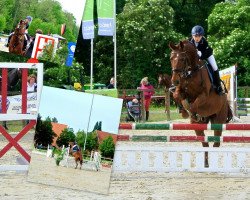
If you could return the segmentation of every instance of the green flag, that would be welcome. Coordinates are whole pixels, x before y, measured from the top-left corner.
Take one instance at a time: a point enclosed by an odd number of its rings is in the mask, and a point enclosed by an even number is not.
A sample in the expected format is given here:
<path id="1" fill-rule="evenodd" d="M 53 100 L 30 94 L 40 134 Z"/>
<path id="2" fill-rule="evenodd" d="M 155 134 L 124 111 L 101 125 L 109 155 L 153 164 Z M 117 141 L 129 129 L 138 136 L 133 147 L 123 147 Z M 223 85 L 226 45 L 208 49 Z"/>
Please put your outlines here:
<path id="1" fill-rule="evenodd" d="M 94 1 L 92 0 L 86 0 L 83 14 L 82 23 L 82 30 L 83 38 L 86 39 L 93 39 L 94 37 L 94 28 L 93 15 L 93 11 Z"/>
<path id="2" fill-rule="evenodd" d="M 97 4 L 98 20 L 98 35 L 107 36 L 113 36 L 114 34 L 114 0 L 97 0 Z"/>

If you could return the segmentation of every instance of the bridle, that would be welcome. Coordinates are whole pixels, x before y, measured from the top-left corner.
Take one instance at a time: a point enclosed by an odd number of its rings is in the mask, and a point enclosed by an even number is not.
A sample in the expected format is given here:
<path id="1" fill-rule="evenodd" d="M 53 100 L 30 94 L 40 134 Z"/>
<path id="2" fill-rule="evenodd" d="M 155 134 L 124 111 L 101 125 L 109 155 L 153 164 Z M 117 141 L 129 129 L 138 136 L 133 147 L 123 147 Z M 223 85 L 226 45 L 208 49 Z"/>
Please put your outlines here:
<path id="1" fill-rule="evenodd" d="M 172 72 L 177 74 L 181 77 L 179 78 L 186 78 L 191 75 L 190 74 L 192 70 L 191 69 L 191 63 L 187 55 L 186 50 L 185 52 L 181 52 L 173 51 L 171 53 L 171 58 L 175 53 L 175 59 L 177 59 L 179 58 L 177 57 L 181 57 L 178 59 L 182 59 L 183 59 L 184 66 L 183 64 L 183 66 L 179 66 L 173 69 L 172 68 Z"/>

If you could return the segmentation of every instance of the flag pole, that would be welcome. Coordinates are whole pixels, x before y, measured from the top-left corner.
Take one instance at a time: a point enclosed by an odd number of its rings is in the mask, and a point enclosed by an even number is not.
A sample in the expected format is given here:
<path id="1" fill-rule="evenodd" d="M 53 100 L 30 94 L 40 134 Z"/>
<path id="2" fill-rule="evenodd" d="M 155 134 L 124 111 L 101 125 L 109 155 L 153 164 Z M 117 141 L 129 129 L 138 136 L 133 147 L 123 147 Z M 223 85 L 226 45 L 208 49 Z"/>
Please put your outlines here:
<path id="1" fill-rule="evenodd" d="M 93 37 L 91 40 L 91 64 L 90 79 L 90 90 L 94 89 L 93 88 Z"/>
<path id="2" fill-rule="evenodd" d="M 114 32 L 113 36 L 114 48 L 114 87 L 116 90 L 117 86 L 117 54 L 116 39 L 116 0 L 114 0 Z"/>

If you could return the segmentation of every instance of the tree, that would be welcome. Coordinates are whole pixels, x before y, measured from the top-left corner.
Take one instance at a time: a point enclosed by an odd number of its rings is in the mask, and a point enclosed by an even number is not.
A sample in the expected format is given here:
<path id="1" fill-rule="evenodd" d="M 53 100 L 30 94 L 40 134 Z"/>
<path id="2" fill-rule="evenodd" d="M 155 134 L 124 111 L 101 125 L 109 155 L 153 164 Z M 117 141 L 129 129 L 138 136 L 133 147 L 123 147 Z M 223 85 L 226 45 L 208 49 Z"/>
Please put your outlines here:
<path id="1" fill-rule="evenodd" d="M 41 120 L 41 116 L 39 115 L 38 115 L 36 127 L 35 133 L 34 140 L 35 145 L 41 144 L 46 147 L 52 143 L 53 141 L 53 139 L 56 135 L 52 129 L 52 126 L 50 118 L 48 118 L 44 121 Z"/>
<path id="2" fill-rule="evenodd" d="M 173 1 L 169 1 L 169 5 L 174 9 L 174 19 L 173 26 L 175 27 L 176 31 L 188 37 L 190 36 L 191 29 L 193 26 L 198 24 L 202 26 L 207 30 L 207 18 L 216 4 L 220 2 L 223 2 L 225 0 L 208 0 L 210 1 L 204 0 L 194 0 L 190 1 L 184 0 L 177 0 Z"/>
<path id="3" fill-rule="evenodd" d="M 250 84 L 250 71 L 249 67 L 250 63 L 250 48 L 249 50 L 250 42 L 250 4 L 250 0 L 239 0 L 236 2 L 228 2 L 217 4 L 212 12 L 209 16 L 208 21 L 209 31 L 210 35 L 209 40 L 214 50 L 215 55 L 219 66 L 222 69 L 232 66 L 236 64 L 238 65 L 237 73 L 238 77 L 238 83 L 243 86 Z"/>
<path id="4" fill-rule="evenodd" d="M 169 6 L 169 2 L 165 0 L 156 0 L 146 1 L 142 0 L 136 1 L 131 0 L 126 3 L 122 13 L 117 16 L 117 39 L 119 48 L 118 55 L 119 67 L 119 78 L 118 82 L 121 88 L 134 88 L 138 86 L 141 78 L 147 76 L 148 76 L 152 84 L 156 85 L 156 80 L 159 72 L 166 72 L 171 73 L 169 57 L 170 50 L 168 46 L 169 41 L 177 42 L 182 36 L 174 31 L 173 22 L 174 13 L 173 9 Z"/>
<path id="5" fill-rule="evenodd" d="M 68 146 L 69 142 L 74 142 L 76 138 L 75 133 L 74 135 L 73 129 L 69 128 L 65 128 L 62 132 L 60 136 L 58 138 L 56 142 L 58 146 Z"/>
<path id="6" fill-rule="evenodd" d="M 0 32 L 1 32 L 5 29 L 6 25 L 6 20 L 4 16 L 2 15 L 0 15 Z"/>
<path id="7" fill-rule="evenodd" d="M 96 131 L 94 131 L 87 134 L 87 136 L 85 151 L 86 150 L 90 151 L 98 149 L 99 144 L 98 143 L 98 139 Z M 77 143 L 80 147 L 84 148 L 84 144 L 86 136 L 86 133 L 83 131 L 78 131 L 76 135 L 76 139 Z"/>
<path id="8" fill-rule="evenodd" d="M 105 157 L 113 158 L 114 156 L 115 149 L 115 145 L 112 137 L 110 136 L 109 136 L 105 138 L 100 145 L 100 148 L 101 154 L 104 158 Z"/>

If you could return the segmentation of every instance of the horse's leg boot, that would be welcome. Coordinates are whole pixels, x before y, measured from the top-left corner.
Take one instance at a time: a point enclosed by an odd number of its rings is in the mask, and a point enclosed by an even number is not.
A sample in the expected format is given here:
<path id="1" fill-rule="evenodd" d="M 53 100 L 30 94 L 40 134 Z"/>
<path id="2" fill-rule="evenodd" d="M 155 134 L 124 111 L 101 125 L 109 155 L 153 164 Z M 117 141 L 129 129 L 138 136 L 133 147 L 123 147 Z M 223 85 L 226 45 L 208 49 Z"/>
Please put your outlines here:
<path id="1" fill-rule="evenodd" d="M 221 84 L 221 80 L 219 74 L 219 70 L 215 70 L 217 71 L 214 71 L 214 83 L 216 87 L 216 91 L 218 95 L 222 96 L 224 94 Z"/>

